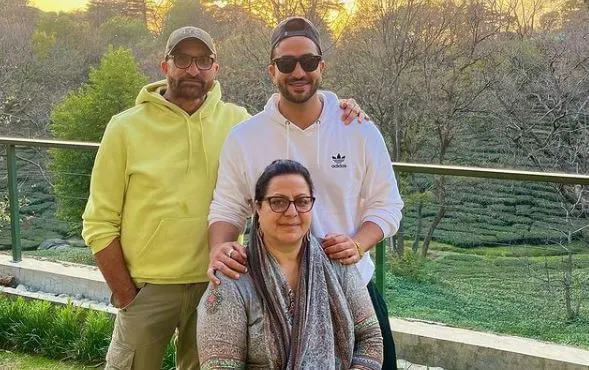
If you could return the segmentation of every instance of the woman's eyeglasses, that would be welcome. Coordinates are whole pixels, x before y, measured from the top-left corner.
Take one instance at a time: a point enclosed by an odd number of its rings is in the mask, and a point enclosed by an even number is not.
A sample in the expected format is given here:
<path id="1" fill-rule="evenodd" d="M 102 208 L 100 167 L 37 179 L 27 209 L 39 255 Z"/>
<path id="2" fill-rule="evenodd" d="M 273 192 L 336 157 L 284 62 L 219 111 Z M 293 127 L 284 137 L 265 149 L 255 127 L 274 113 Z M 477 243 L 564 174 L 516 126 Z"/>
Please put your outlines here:
<path id="1" fill-rule="evenodd" d="M 300 213 L 304 213 L 308 212 L 312 209 L 314 204 L 315 198 L 309 196 L 299 197 L 293 200 L 287 198 L 282 196 L 272 196 L 263 199 L 262 201 L 267 201 L 272 211 L 279 213 L 283 213 L 287 211 L 291 203 L 294 204 L 296 210 Z"/>
<path id="2" fill-rule="evenodd" d="M 212 67 L 215 60 L 213 54 L 205 56 L 199 56 L 193 57 L 189 55 L 183 54 L 176 54 L 174 55 L 168 55 L 168 58 L 173 60 L 175 66 L 180 69 L 186 69 L 192 65 L 193 61 L 199 70 L 210 70 Z"/>
<path id="3" fill-rule="evenodd" d="M 322 56 L 318 55 L 305 55 L 298 58 L 291 56 L 285 56 L 273 59 L 271 63 L 275 64 L 279 71 L 286 74 L 291 73 L 295 70 L 297 63 L 301 63 L 300 64 L 302 68 L 305 72 L 312 72 L 316 70 L 318 66 L 322 59 Z"/>

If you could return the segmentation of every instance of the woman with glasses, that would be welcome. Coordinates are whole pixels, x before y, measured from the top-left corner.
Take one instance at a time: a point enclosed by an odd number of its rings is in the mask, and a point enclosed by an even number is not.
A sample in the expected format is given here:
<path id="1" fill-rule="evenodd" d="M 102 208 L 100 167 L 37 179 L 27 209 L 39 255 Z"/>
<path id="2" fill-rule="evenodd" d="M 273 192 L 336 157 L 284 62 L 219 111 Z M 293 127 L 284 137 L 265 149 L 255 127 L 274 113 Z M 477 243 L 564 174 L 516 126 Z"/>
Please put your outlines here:
<path id="1" fill-rule="evenodd" d="M 236 281 L 219 274 L 221 285 L 210 284 L 200 303 L 198 311 L 198 346 L 201 369 L 238 368 L 294 369 L 380 369 L 382 365 L 382 337 L 370 298 L 355 265 L 344 266 L 331 260 L 324 254 L 319 241 L 310 235 L 311 211 L 315 201 L 312 182 L 308 170 L 298 162 L 287 160 L 276 160 L 267 167 L 257 181 L 255 189 L 255 212 L 249 236 L 247 271 Z"/>

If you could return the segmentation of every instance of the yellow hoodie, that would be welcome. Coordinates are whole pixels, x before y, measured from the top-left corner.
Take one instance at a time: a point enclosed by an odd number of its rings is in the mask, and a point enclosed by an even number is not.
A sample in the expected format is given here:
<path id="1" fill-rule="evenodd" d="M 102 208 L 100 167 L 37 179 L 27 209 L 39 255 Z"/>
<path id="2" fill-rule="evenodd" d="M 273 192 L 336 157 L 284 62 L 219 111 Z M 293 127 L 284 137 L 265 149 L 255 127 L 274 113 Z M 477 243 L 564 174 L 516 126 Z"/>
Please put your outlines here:
<path id="1" fill-rule="evenodd" d="M 222 145 L 231 128 L 249 116 L 244 108 L 221 101 L 221 91 L 218 81 L 214 84 L 202 106 L 192 115 L 164 99 L 161 93 L 167 85 L 164 80 L 145 86 L 138 95 L 135 106 L 113 117 L 106 128 L 95 162 L 92 174 L 89 199 L 83 217 L 83 237 L 94 253 L 99 252 L 120 236 L 124 257 L 131 276 L 135 281 L 165 284 L 204 282 L 208 280 L 206 273 L 208 263 L 207 216 L 216 181 L 219 157 Z"/>

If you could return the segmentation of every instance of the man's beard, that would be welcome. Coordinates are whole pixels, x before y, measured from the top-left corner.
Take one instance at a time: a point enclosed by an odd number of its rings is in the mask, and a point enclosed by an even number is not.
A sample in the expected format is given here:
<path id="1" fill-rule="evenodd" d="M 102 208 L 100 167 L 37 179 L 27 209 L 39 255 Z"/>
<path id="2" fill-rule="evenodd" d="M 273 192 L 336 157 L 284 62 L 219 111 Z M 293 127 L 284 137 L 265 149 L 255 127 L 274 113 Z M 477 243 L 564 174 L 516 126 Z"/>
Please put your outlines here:
<path id="1" fill-rule="evenodd" d="M 167 80 L 168 88 L 172 96 L 173 96 L 177 99 L 194 100 L 200 99 L 204 98 L 207 93 L 213 85 L 214 81 L 205 81 L 198 77 L 190 78 L 184 78 L 176 79 L 168 76 Z M 200 84 L 191 84 L 189 85 L 185 83 L 187 81 L 193 82 L 197 82 Z"/>
<path id="2" fill-rule="evenodd" d="M 311 87 L 309 91 L 303 95 L 297 94 L 296 95 L 291 93 L 288 88 L 288 84 L 294 82 L 302 80 L 308 82 L 310 81 L 306 79 L 289 79 L 282 82 L 277 83 L 278 89 L 283 97 L 291 103 L 300 104 L 307 102 L 312 96 L 314 96 L 319 87 L 321 83 L 321 77 L 311 82 Z"/>

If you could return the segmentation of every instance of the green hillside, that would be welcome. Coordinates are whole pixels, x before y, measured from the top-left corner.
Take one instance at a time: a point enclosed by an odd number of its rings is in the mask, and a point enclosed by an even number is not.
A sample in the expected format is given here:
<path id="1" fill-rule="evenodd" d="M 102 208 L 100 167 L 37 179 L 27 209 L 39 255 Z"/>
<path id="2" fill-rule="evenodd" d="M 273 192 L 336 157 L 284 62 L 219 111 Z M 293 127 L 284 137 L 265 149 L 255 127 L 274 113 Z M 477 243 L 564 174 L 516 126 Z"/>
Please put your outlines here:
<path id="1" fill-rule="evenodd" d="M 543 244 L 561 241 L 569 230 L 575 230 L 587 223 L 587 219 L 574 219 L 567 222 L 560 196 L 554 184 L 520 181 L 513 181 L 459 177 L 447 177 L 448 188 L 447 193 L 448 205 L 446 214 L 434 233 L 434 240 L 464 247 L 508 245 L 515 244 Z M 473 124 L 456 142 L 449 153 L 447 164 L 470 166 L 533 170 L 525 160 L 526 156 L 519 152 L 504 138 L 502 142 L 497 130 L 487 124 Z M 414 207 L 409 206 L 404 211 L 406 233 L 407 237 L 414 237 L 416 221 L 416 213 Z M 421 237 L 437 211 L 437 207 L 432 203 L 424 205 L 422 213 L 424 224 Z M 421 175 L 416 177 L 418 182 L 431 184 L 433 177 Z"/>

